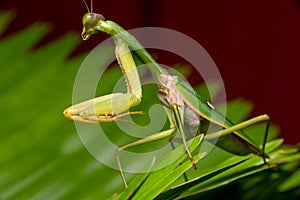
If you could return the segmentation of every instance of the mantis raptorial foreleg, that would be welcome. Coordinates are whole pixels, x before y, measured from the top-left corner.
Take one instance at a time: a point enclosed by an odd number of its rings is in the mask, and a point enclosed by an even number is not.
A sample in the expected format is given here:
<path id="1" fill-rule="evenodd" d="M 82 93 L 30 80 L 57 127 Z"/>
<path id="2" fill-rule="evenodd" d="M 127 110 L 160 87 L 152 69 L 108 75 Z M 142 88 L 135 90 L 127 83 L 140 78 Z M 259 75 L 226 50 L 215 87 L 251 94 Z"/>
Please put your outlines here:
<path id="1" fill-rule="evenodd" d="M 126 42 L 120 38 L 119 39 L 116 35 L 115 40 L 116 46 L 115 51 L 116 55 L 119 65 L 122 70 L 126 82 L 127 88 L 127 93 L 116 93 L 107 95 L 83 102 L 68 108 L 64 111 L 64 115 L 69 119 L 83 122 L 91 123 L 112 122 L 118 120 L 124 115 L 133 114 L 144 114 L 141 112 L 127 112 L 129 108 L 139 104 L 141 102 L 142 92 L 138 73 L 136 68 L 135 63 Z"/>

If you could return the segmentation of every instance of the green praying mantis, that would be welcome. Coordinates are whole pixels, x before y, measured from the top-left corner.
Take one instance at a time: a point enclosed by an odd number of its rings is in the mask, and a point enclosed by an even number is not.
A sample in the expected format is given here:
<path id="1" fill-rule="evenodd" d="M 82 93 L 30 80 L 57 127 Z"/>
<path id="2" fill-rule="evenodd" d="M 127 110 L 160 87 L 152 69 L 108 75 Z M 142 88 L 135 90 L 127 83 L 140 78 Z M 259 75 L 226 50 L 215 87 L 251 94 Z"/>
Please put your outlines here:
<path id="1" fill-rule="evenodd" d="M 120 67 L 124 76 L 127 88 L 127 93 L 114 93 L 92 99 L 67 108 L 64 112 L 65 117 L 72 120 L 88 123 L 96 123 L 122 121 L 122 117 L 126 115 L 139 114 L 145 114 L 141 111 L 129 112 L 129 108 L 136 106 L 142 101 L 142 89 L 140 80 L 135 61 L 130 50 L 132 48 L 141 61 L 148 66 L 152 76 L 157 80 L 158 97 L 163 106 L 170 123 L 169 129 L 125 145 L 120 147 L 116 151 L 116 159 L 123 183 L 127 188 L 127 184 L 119 157 L 120 152 L 135 146 L 158 140 L 169 138 L 170 142 L 179 131 L 186 152 L 190 160 L 193 167 L 196 168 L 196 163 L 188 147 L 187 142 L 185 126 L 192 127 L 197 131 L 193 135 L 205 134 L 205 140 L 212 140 L 218 138 L 216 145 L 221 148 L 236 155 L 246 155 L 252 153 L 262 157 L 264 163 L 267 164 L 267 160 L 268 156 L 265 152 L 265 145 L 267 140 L 270 121 L 269 116 L 265 114 L 253 118 L 235 125 L 228 119 L 221 114 L 207 101 L 192 91 L 190 84 L 177 76 L 170 75 L 167 70 L 161 67 L 137 40 L 137 39 L 113 21 L 107 20 L 100 14 L 93 13 L 92 2 L 90 11 L 85 1 L 84 2 L 89 12 L 84 15 L 82 20 L 83 24 L 82 39 L 87 40 L 94 34 L 101 32 L 105 32 L 113 37 L 115 44 L 115 53 Z M 266 127 L 263 142 L 261 148 L 250 139 L 241 129 L 248 127 L 261 122 L 266 122 Z M 212 133 L 206 133 L 201 124 L 205 124 L 205 122 L 209 122 L 222 129 Z"/>

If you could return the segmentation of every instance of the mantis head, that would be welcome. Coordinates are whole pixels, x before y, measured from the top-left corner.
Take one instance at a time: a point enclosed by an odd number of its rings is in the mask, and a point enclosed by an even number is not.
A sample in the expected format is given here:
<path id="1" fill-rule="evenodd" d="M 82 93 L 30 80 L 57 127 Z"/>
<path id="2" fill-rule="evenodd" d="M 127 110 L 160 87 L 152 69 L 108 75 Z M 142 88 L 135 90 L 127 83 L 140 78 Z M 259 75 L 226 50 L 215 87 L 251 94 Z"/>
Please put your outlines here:
<path id="1" fill-rule="evenodd" d="M 98 27 L 100 21 L 104 21 L 105 20 L 103 15 L 95 13 L 93 13 L 89 12 L 84 15 L 82 20 L 83 26 L 83 30 L 81 35 L 83 40 L 88 40 L 91 36 L 92 34 L 96 34 L 99 30 L 97 29 L 97 25 Z"/>
<path id="2" fill-rule="evenodd" d="M 93 12 L 93 1 L 91 0 L 91 8 L 89 8 L 86 1 L 84 0 L 83 1 L 87 9 L 88 13 L 86 13 L 83 17 L 82 21 L 83 25 L 83 30 L 81 35 L 83 40 L 88 40 L 91 36 L 92 34 L 96 34 L 99 30 L 99 24 L 105 20 L 103 15 L 99 14 Z"/>

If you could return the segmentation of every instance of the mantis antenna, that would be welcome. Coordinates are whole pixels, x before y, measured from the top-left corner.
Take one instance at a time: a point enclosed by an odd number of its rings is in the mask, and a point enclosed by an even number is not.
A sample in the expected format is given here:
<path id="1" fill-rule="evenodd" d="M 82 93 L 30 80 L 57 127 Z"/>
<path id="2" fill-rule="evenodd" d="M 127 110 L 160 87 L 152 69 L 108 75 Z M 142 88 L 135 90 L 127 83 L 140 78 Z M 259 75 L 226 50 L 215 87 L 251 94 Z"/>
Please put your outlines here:
<path id="1" fill-rule="evenodd" d="M 88 6 L 86 1 L 84 0 L 83 1 L 89 13 L 91 13 L 92 9 L 92 0 L 91 1 L 91 12 Z"/>
<path id="2" fill-rule="evenodd" d="M 93 0 L 91 0 L 91 13 L 93 13 Z"/>

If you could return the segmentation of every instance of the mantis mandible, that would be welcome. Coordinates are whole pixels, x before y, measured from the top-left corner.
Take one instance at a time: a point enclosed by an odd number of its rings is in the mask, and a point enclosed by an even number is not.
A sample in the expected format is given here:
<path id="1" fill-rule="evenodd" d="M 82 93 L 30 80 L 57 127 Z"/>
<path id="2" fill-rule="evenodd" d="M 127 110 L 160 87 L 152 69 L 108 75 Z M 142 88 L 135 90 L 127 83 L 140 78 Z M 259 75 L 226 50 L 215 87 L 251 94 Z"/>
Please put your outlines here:
<path id="1" fill-rule="evenodd" d="M 197 132 L 201 132 L 201 124 L 204 122 L 210 122 L 223 129 L 222 130 L 205 135 L 205 140 L 212 140 L 219 137 L 216 145 L 227 151 L 237 155 L 246 155 L 252 153 L 262 157 L 264 163 L 267 164 L 266 158 L 269 158 L 264 149 L 267 140 L 270 121 L 269 116 L 265 114 L 253 118 L 235 125 L 228 119 L 220 114 L 206 101 L 198 95 L 191 91 L 191 85 L 177 76 L 172 76 L 154 60 L 154 59 L 133 36 L 113 21 L 107 20 L 100 14 L 93 13 L 92 2 L 90 11 L 85 1 L 84 2 L 89 12 L 84 15 L 82 20 L 83 24 L 82 39 L 87 40 L 94 34 L 101 32 L 105 32 L 113 37 L 115 44 L 115 52 L 118 63 L 123 73 L 127 88 L 127 93 L 116 93 L 110 94 L 83 102 L 68 108 L 63 112 L 68 119 L 89 123 L 113 122 L 118 120 L 122 121 L 121 117 L 132 114 L 144 114 L 141 111 L 129 112 L 128 109 L 139 104 L 142 98 L 142 92 L 141 85 L 135 62 L 129 48 L 133 49 L 143 63 L 147 64 L 153 76 L 157 81 L 158 93 L 158 97 L 164 107 L 170 123 L 170 129 L 152 135 L 121 147 L 116 150 L 116 158 L 123 183 L 127 188 L 127 183 L 124 175 L 119 157 L 120 152 L 129 148 L 149 142 L 166 138 L 173 139 L 175 133 L 179 132 L 187 154 L 194 168 L 196 168 L 196 164 L 186 143 L 186 136 L 184 126 L 195 127 Z M 266 122 L 266 127 L 263 142 L 261 148 L 253 142 L 242 130 L 259 122 Z"/>

